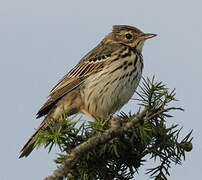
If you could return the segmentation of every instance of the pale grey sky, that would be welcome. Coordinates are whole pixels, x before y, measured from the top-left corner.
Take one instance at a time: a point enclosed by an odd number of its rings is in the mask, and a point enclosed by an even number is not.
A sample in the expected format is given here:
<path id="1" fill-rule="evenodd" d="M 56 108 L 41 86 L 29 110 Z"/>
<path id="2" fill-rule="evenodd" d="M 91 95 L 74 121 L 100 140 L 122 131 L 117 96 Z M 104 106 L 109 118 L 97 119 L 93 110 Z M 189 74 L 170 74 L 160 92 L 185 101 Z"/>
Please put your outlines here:
<path id="1" fill-rule="evenodd" d="M 170 179 L 175 180 L 179 180 L 202 179 L 201 171 L 202 169 L 201 164 L 202 160 L 201 109 L 202 104 L 201 100 L 202 86 L 201 81 L 202 53 L 202 25 L 201 21 L 202 15 L 202 1 L 198 0 L 171 0 L 167 1 L 157 0 L 150 1 L 146 0 L 136 1 L 105 0 L 99 1 L 88 0 L 82 1 L 77 0 L 73 1 L 63 0 L 58 1 L 54 0 L 36 0 L 32 1 L 22 0 L 15 1 L 9 0 L 6 1 L 0 0 L 0 73 L 1 91 L 0 95 L 1 127 L 0 135 L 1 147 L 0 152 L 1 166 L 0 180 L 21 179 L 27 179 L 31 180 L 42 179 L 53 171 L 56 167 L 53 161 L 55 154 L 58 150 L 49 154 L 43 148 L 33 152 L 27 159 L 18 159 L 20 149 L 39 124 L 41 120 L 35 120 L 35 114 L 40 107 L 44 102 L 50 90 L 58 80 L 78 62 L 80 58 L 102 40 L 105 35 L 111 31 L 112 25 L 117 24 L 126 24 L 136 26 L 144 31 L 158 34 L 158 37 L 146 42 L 143 50 L 144 62 L 144 71 L 143 75 L 150 77 L 155 74 L 158 80 L 165 82 L 171 88 L 176 88 L 177 97 L 180 101 L 175 104 L 185 108 L 185 112 L 177 112 L 171 123 L 178 123 L 184 127 L 183 134 L 194 128 L 194 148 L 192 152 L 187 154 L 186 161 L 180 166 L 173 165 Z M 140 167 L 140 174 L 135 176 L 137 180 L 142 180 L 149 179 L 147 175 L 144 175 L 146 166 Z M 125 111 L 131 110 L 132 102 L 123 107 Z"/>

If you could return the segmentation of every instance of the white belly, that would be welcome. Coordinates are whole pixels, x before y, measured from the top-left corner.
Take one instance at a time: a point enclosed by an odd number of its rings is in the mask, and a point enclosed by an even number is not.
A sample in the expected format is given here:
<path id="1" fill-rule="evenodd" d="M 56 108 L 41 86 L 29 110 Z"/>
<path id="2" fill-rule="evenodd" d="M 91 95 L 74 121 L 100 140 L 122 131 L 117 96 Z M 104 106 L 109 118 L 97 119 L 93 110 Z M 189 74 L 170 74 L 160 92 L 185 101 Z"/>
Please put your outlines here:
<path id="1" fill-rule="evenodd" d="M 92 114 L 98 116 L 105 117 L 109 115 L 114 113 L 121 108 L 124 104 L 128 102 L 133 95 L 138 85 L 141 78 L 142 72 L 142 63 L 138 57 L 136 64 L 135 61 L 135 55 L 133 55 L 129 58 L 125 58 L 122 62 L 114 62 L 110 68 L 111 69 L 107 68 L 100 72 L 88 78 L 85 82 L 83 90 L 81 88 L 81 96 L 83 100 L 85 108 L 88 111 Z M 112 73 L 109 73 L 118 67 L 122 67 Z M 124 67 L 125 60 L 128 64 L 128 67 L 126 63 Z"/>

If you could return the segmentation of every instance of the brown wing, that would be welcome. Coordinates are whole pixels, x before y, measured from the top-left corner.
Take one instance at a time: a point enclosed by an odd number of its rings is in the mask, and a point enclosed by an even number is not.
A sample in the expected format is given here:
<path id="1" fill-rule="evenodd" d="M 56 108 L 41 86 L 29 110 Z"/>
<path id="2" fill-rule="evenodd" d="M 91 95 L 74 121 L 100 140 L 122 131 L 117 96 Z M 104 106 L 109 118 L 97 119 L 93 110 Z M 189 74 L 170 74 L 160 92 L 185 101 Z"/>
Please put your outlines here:
<path id="1" fill-rule="evenodd" d="M 77 88 L 83 83 L 86 78 L 90 76 L 90 75 L 100 71 L 103 69 L 104 65 L 108 59 L 111 59 L 111 55 L 118 49 L 119 49 L 121 45 L 119 44 L 106 43 L 106 42 L 105 38 L 101 43 L 80 60 L 78 64 L 61 79 L 51 91 L 49 95 L 49 99 L 47 101 L 40 109 L 37 114 L 37 118 L 38 118 L 47 114 L 58 101 L 65 95 L 73 90 Z"/>
<path id="2" fill-rule="evenodd" d="M 75 67 L 71 70 L 54 86 L 49 95 L 50 95 L 56 91 L 60 88 L 66 85 L 69 79 L 70 79 L 73 77 L 78 77 L 87 76 L 92 73 L 100 71 L 102 68 L 107 59 L 119 49 L 123 45 L 114 43 L 110 42 L 112 41 L 107 42 L 106 37 L 104 40 L 100 42 L 97 46 L 84 56 Z"/>

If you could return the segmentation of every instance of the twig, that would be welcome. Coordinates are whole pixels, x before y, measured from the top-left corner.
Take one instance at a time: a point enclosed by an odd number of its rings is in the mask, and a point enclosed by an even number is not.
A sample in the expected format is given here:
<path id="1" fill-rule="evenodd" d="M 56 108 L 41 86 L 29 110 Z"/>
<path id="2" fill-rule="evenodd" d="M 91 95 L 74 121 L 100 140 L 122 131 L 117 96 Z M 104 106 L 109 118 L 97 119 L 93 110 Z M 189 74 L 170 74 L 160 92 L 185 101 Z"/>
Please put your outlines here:
<path id="1" fill-rule="evenodd" d="M 159 115 L 159 114 L 163 114 L 161 113 L 166 112 L 170 110 L 179 110 L 184 111 L 184 109 L 179 107 L 179 108 L 174 107 L 170 107 L 170 108 L 163 109 L 159 111 L 154 114 L 151 115 L 153 116 L 148 117 L 148 121 L 149 120 Z"/>
<path id="2" fill-rule="evenodd" d="M 55 170 L 51 176 L 45 178 L 44 180 L 63 180 L 66 175 L 74 168 L 76 164 L 82 156 L 83 154 L 99 145 L 103 144 L 112 139 L 115 137 L 119 136 L 128 131 L 128 129 L 129 129 L 140 122 L 144 117 L 146 114 L 147 110 L 146 107 L 143 111 L 136 116 L 129 122 L 123 127 L 120 127 L 119 119 L 121 118 L 117 117 L 116 117 L 111 120 L 111 128 L 105 131 L 102 136 L 97 137 L 93 137 L 89 139 L 85 142 L 73 149 L 71 153 L 68 155 L 66 159 L 63 163 L 59 168 Z"/>

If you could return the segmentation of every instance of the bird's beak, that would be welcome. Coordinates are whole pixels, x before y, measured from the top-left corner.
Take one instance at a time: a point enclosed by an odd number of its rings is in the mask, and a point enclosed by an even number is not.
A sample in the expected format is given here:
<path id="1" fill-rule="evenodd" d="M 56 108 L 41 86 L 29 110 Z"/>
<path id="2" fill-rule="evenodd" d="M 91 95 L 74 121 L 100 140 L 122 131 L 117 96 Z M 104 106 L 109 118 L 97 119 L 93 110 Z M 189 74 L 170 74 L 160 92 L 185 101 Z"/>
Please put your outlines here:
<path id="1" fill-rule="evenodd" d="M 156 36 L 157 36 L 157 34 L 153 34 L 149 33 L 148 34 L 144 34 L 139 36 L 138 39 L 140 40 L 144 40 L 152 38 Z"/>

